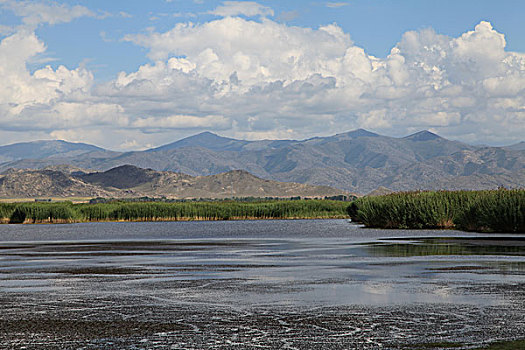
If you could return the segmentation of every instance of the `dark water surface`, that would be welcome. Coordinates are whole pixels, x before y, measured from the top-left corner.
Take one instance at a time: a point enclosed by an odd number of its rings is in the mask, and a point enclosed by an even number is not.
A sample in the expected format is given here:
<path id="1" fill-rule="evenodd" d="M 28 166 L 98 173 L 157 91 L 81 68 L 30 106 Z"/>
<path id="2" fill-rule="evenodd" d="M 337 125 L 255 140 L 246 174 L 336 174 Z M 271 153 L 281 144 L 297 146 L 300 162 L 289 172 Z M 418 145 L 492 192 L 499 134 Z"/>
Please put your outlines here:
<path id="1" fill-rule="evenodd" d="M 0 347 L 11 348 L 203 348 L 399 348 L 437 342 L 458 343 L 465 349 L 496 340 L 520 338 L 525 332 L 525 235 L 492 235 L 451 231 L 416 231 L 363 229 L 344 220 L 276 220 L 268 221 L 175 222 L 159 223 L 94 223 L 67 225 L 0 225 Z"/>

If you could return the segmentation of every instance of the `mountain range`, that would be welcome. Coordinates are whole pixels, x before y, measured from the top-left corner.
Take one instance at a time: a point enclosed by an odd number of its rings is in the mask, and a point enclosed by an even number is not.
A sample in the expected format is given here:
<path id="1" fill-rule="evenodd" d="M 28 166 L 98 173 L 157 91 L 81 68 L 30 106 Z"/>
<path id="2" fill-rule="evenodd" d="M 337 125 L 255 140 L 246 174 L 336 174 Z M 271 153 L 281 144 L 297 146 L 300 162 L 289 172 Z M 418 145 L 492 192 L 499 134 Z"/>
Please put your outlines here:
<path id="1" fill-rule="evenodd" d="M 512 188 L 525 186 L 525 150 L 522 143 L 506 147 L 475 146 L 446 139 L 428 131 L 423 131 L 401 138 L 390 137 L 360 129 L 327 137 L 319 137 L 303 140 L 272 140 L 250 141 L 224 137 L 208 132 L 202 133 L 159 147 L 143 151 L 125 152 L 114 152 L 90 145 L 55 141 L 39 141 L 0 147 L 0 172 L 10 169 L 41 169 L 51 166 L 65 165 L 91 170 L 104 171 L 124 165 L 130 165 L 162 172 L 168 171 L 195 176 L 215 175 L 235 170 L 243 170 L 263 179 L 334 187 L 345 191 L 364 194 L 379 188 L 385 188 L 396 191 L 422 189 L 488 189 L 502 186 Z"/>

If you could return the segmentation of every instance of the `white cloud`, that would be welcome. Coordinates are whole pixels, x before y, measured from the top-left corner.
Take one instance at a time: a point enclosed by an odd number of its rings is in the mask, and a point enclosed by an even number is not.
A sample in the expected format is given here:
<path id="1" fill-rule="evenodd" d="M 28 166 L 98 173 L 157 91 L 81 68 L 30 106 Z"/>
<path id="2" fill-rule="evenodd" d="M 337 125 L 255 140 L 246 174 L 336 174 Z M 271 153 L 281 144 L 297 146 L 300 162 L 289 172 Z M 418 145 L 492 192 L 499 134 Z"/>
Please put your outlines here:
<path id="1" fill-rule="evenodd" d="M 261 23 L 237 18 L 230 17 L 198 25 L 187 23 L 178 24 L 171 30 L 164 33 L 151 33 L 140 35 L 128 36 L 124 39 L 150 49 L 149 57 L 155 61 L 164 60 L 171 56 L 184 56 L 186 61 L 192 62 L 200 75 L 219 81 L 226 81 L 236 71 L 239 80 L 249 84 L 262 81 L 270 82 L 280 80 L 292 81 L 306 78 L 315 73 L 332 73 L 332 66 L 338 63 L 352 43 L 350 36 L 346 34 L 336 25 L 323 26 L 317 30 L 307 28 L 291 27 L 268 20 Z"/>
<path id="2" fill-rule="evenodd" d="M 33 27 L 42 24 L 50 24 L 67 23 L 77 18 L 87 16 L 95 18 L 96 14 L 87 8 L 79 5 L 71 6 L 51 1 L 42 2 L 30 1 L 0 0 L 0 6 L 13 12 L 16 16 L 21 17 L 24 24 Z"/>
<path id="3" fill-rule="evenodd" d="M 332 8 L 339 8 L 345 6 L 349 5 L 348 4 L 347 2 L 328 2 L 326 5 L 327 7 Z"/>
<path id="4" fill-rule="evenodd" d="M 424 129 L 431 129 L 445 136 L 481 143 L 511 143 L 522 139 L 525 132 L 525 54 L 505 51 L 505 37 L 486 22 L 482 22 L 473 29 L 456 38 L 440 35 L 429 29 L 407 32 L 385 58 L 372 57 L 354 43 L 336 23 L 315 29 L 289 26 L 265 18 L 255 21 L 231 16 L 200 24 L 182 23 L 165 32 L 150 31 L 144 34 L 127 36 L 126 40 L 146 48 L 152 61 L 133 72 L 122 72 L 112 81 L 96 85 L 92 73 L 84 68 L 44 67 L 30 73 L 26 63 L 47 51 L 45 46 L 32 30 L 22 29 L 0 41 L 0 109 L 3 135 L 13 136 L 17 131 L 39 135 L 43 134 L 124 149 L 166 143 L 200 130 L 214 130 L 226 135 L 251 139 L 262 138 L 301 138 L 335 133 L 362 127 L 383 133 L 401 135 Z"/>
<path id="5" fill-rule="evenodd" d="M 132 124 L 133 127 L 146 130 L 182 129 L 209 128 L 223 130 L 231 127 L 231 120 L 219 115 L 196 116 L 188 115 L 172 115 L 170 116 L 165 116 L 157 118 L 153 117 L 140 118 L 135 120 Z"/>
<path id="6" fill-rule="evenodd" d="M 208 13 L 223 17 L 243 15 L 250 17 L 263 16 L 263 17 L 270 16 L 274 16 L 274 11 L 270 8 L 257 3 L 252 1 L 224 1 L 222 5 L 219 6 L 214 10 Z"/>
<path id="7" fill-rule="evenodd" d="M 118 13 L 120 17 L 125 18 L 133 18 L 133 15 L 129 13 L 124 11 L 121 11 Z"/>
<path id="8" fill-rule="evenodd" d="M 93 79 L 93 75 L 84 69 L 69 70 L 61 65 L 56 71 L 47 66 L 30 74 L 25 64 L 36 55 L 45 51 L 45 46 L 36 36 L 33 32 L 20 31 L 0 41 L 0 78 L 4 83 L 0 85 L 0 104 L 11 113 L 16 113 L 29 106 L 39 104 L 45 104 L 62 96 L 74 94 L 79 90 L 88 91 Z"/>
<path id="9" fill-rule="evenodd" d="M 457 38 L 440 35 L 429 29 L 406 33 L 387 58 L 381 59 L 369 55 L 355 44 L 336 24 L 314 29 L 292 27 L 269 20 L 258 22 L 235 18 L 224 18 L 199 25 L 179 24 L 168 32 L 129 36 L 125 39 L 149 49 L 149 56 L 157 63 L 140 68 L 139 72 L 121 76 L 117 81 L 126 81 L 126 93 L 133 82 L 143 86 L 147 80 L 155 87 L 162 86 L 165 93 L 174 93 L 170 86 L 187 86 L 180 95 L 187 96 L 187 89 L 201 87 L 200 91 L 192 91 L 200 97 L 193 108 L 200 111 L 204 103 L 208 112 L 232 117 L 235 121 L 235 133 L 244 135 L 286 131 L 300 137 L 320 133 L 324 134 L 357 127 L 366 127 L 377 131 L 401 134 L 417 129 L 434 128 L 443 134 L 457 137 L 475 130 L 491 130 L 492 140 L 520 139 L 525 131 L 521 112 L 505 107 L 497 100 L 504 97 L 522 106 L 525 86 L 525 59 L 523 54 L 505 51 L 505 38 L 486 21 Z M 193 107 L 185 106 L 189 114 Z"/>

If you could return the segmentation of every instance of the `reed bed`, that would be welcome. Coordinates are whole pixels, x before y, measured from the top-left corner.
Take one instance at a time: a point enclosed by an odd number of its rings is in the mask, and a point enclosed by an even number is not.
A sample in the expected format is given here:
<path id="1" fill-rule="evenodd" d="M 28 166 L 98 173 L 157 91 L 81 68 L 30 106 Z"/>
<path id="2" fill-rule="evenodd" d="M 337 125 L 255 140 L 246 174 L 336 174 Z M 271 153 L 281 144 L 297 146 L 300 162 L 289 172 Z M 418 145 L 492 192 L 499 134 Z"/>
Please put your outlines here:
<path id="1" fill-rule="evenodd" d="M 348 213 L 353 221 L 363 223 L 366 227 L 412 229 L 457 229 L 469 231 L 521 233 L 525 232 L 525 190 L 521 189 L 512 190 L 501 189 L 497 190 L 471 191 L 404 192 L 375 197 L 366 197 L 360 198 L 350 204 L 348 208 Z"/>
<path id="2" fill-rule="evenodd" d="M 346 211 L 347 203 L 339 201 L 323 200 L 295 200 L 291 201 L 233 202 L 185 202 L 181 203 L 121 202 L 90 204 L 73 204 L 69 202 L 53 203 L 36 203 L 6 204 L 0 203 L 0 222 L 21 223 L 49 223 L 72 222 L 115 221 L 164 221 L 258 219 L 285 219 L 324 218 L 343 218 L 348 217 Z"/>

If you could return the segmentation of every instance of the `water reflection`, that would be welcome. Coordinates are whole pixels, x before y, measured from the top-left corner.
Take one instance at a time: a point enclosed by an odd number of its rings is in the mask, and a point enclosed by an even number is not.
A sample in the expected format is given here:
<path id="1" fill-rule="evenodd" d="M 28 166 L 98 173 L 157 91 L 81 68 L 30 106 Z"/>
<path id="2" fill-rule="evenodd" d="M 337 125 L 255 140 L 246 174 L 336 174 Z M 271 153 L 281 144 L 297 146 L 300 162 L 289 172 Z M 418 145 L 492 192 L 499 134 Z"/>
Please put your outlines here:
<path id="1" fill-rule="evenodd" d="M 378 242 L 366 244 L 367 250 L 370 254 L 375 256 L 394 257 L 433 256 L 465 256 L 476 255 L 525 256 L 525 240 L 521 238 L 509 238 L 505 237 L 491 238 L 475 238 L 453 237 L 437 237 L 435 238 L 430 238 L 402 240 L 396 240 L 396 242 Z"/>
<path id="2" fill-rule="evenodd" d="M 440 237 L 435 237 L 437 231 L 366 230 L 350 224 L 343 220 L 298 221 L 268 222 L 166 223 L 134 226 L 127 224 L 67 225 L 58 227 L 62 232 L 49 231 L 49 226 L 23 226 L 28 236 L 49 235 L 42 241 L 22 241 L 19 233 L 0 228 L 0 267 L 0 293 L 33 293 L 35 298 L 41 298 L 51 291 L 65 300 L 76 295 L 106 296 L 118 291 L 121 298 L 153 298 L 158 303 L 198 303 L 250 307 L 256 305 L 385 305 L 431 303 L 494 305 L 511 302 L 499 292 L 478 293 L 489 284 L 522 283 L 525 269 L 525 238 L 518 236 L 491 236 L 438 230 Z M 110 230 L 113 239 L 109 240 L 104 230 Z M 66 231 L 74 239 L 66 240 Z"/>

